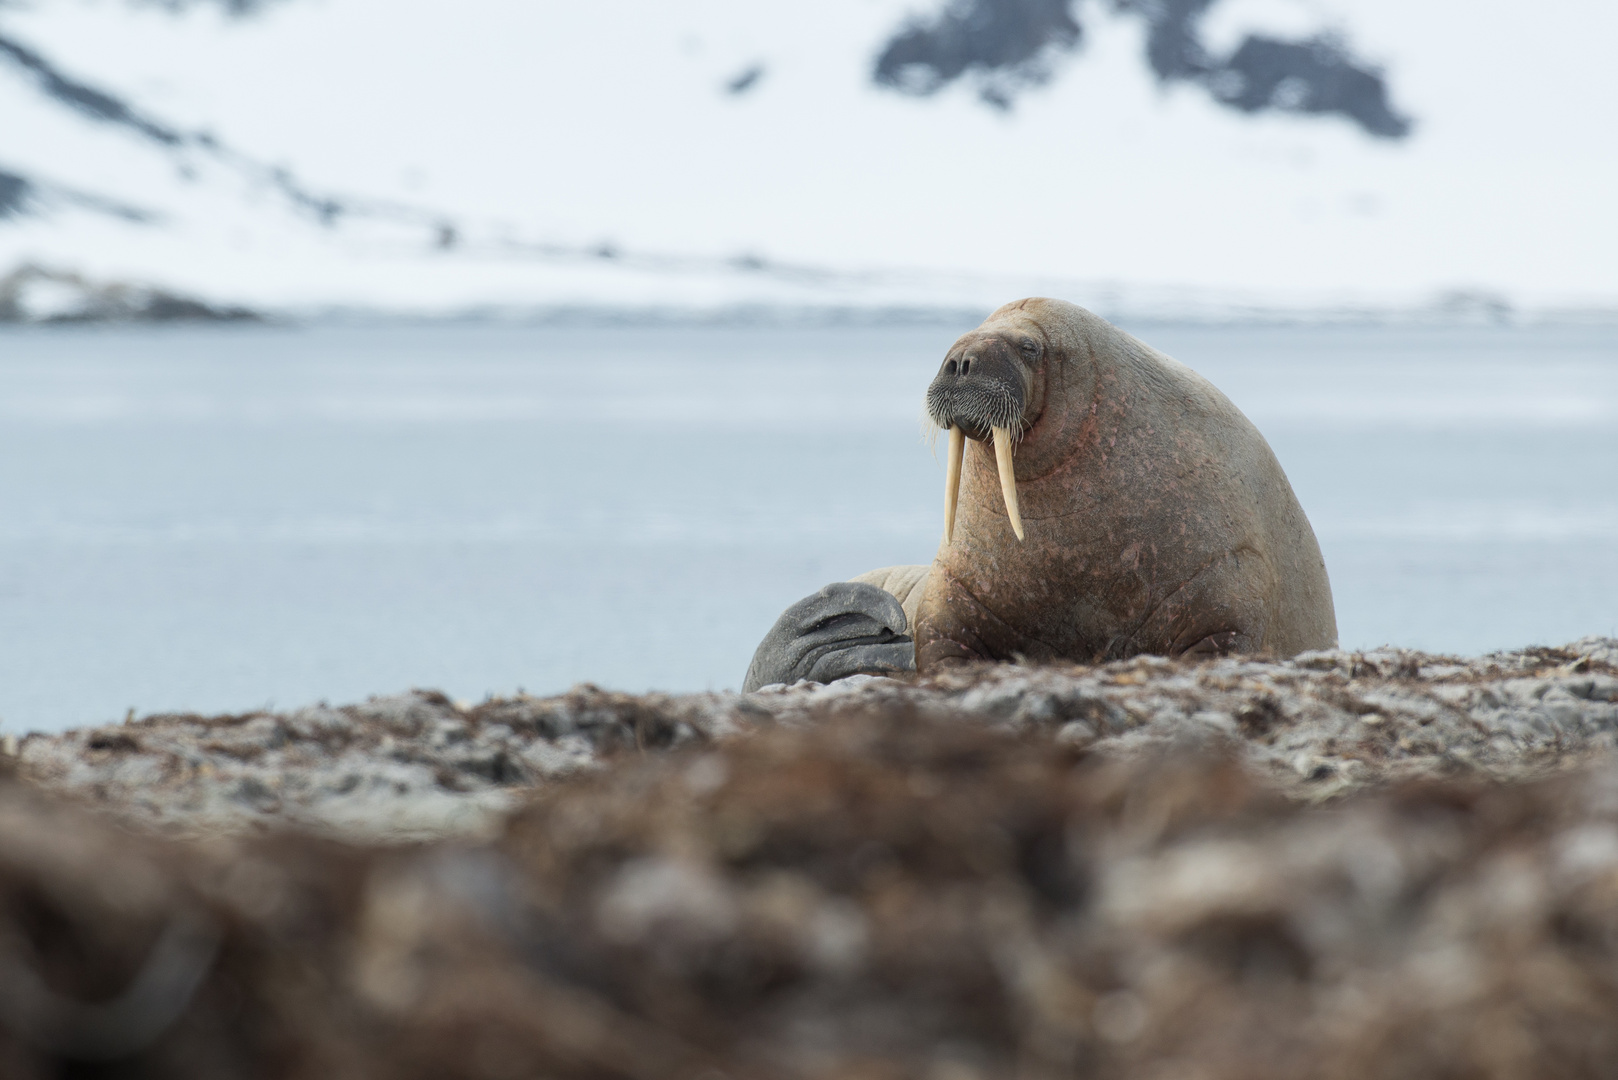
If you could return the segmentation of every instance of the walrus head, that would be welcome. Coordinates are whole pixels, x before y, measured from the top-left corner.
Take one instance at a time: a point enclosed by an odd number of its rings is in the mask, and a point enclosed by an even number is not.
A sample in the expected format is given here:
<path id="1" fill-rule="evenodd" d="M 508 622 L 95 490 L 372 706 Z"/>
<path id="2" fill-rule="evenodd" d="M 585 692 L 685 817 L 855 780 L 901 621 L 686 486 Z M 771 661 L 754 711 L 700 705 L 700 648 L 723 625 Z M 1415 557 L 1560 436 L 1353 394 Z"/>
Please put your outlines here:
<path id="1" fill-rule="evenodd" d="M 946 542 L 952 538 L 966 439 L 993 443 L 1004 502 L 1013 529 L 1019 541 L 1024 538 L 1012 461 L 1013 447 L 1038 418 L 1043 407 L 1046 366 L 1050 345 L 1034 321 L 1017 324 L 1003 324 L 971 331 L 953 344 L 926 394 L 926 410 L 931 421 L 949 432 L 945 519 Z"/>

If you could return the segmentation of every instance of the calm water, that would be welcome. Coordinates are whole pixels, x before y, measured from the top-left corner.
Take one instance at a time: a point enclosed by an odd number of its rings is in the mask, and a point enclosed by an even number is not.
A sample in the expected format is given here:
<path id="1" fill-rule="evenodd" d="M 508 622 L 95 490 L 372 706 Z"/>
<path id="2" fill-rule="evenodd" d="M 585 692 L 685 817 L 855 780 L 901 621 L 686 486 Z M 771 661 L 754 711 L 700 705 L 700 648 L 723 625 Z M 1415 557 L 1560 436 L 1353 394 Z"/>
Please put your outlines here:
<path id="1" fill-rule="evenodd" d="M 9 730 L 52 729 L 162 709 L 238 710 L 433 686 L 465 698 L 510 691 L 554 692 L 581 680 L 630 690 L 735 688 L 760 637 L 783 607 L 823 584 L 882 564 L 929 561 L 941 530 L 942 468 L 918 438 L 921 394 L 958 327 L 806 329 L 574 329 L 438 326 L 0 332 L 0 716 Z M 1334 583 L 1342 641 L 1352 647 L 1389 642 L 1460 653 L 1618 632 L 1618 330 L 1138 329 L 1144 338 L 1209 376 L 1268 436 L 1316 527 Z"/>

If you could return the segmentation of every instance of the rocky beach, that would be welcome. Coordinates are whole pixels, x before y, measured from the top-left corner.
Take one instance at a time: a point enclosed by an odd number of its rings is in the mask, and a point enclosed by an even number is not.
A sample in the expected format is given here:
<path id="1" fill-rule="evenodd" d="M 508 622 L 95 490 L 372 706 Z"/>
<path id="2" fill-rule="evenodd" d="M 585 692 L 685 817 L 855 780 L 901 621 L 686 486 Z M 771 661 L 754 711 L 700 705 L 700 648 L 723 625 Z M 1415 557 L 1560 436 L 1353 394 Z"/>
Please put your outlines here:
<path id="1" fill-rule="evenodd" d="M 224 717 L 148 716 L 117 725 L 6 740 L 0 800 L 0 1070 L 7 1076 L 407 1077 L 1604 1076 L 1613 1073 L 1618 1012 L 1618 639 L 1460 659 L 1392 649 L 1183 664 L 1147 656 L 1100 666 L 993 666 L 926 677 L 770 687 L 755 694 L 625 695 L 581 685 L 565 695 L 458 702 L 425 690 L 351 705 Z"/>
<path id="2" fill-rule="evenodd" d="M 126 822 L 182 836 L 290 826 L 358 842 L 391 842 L 486 835 L 526 796 L 560 778 L 660 751 L 708 746 L 778 727 L 801 728 L 841 717 L 896 712 L 984 727 L 1115 758 L 1166 747 L 1210 747 L 1234 754 L 1255 777 L 1296 799 L 1311 803 L 1393 781 L 1437 778 L 1521 780 L 1611 751 L 1618 736 L 1618 641 L 1591 637 L 1559 649 L 1533 649 L 1468 660 L 1400 650 L 1310 653 L 1282 664 L 1235 658 L 1191 666 L 1148 656 L 1097 667 L 994 666 L 910 681 L 858 676 L 828 685 L 773 686 L 755 694 L 626 695 L 582 685 L 559 697 L 493 698 L 474 705 L 420 690 L 348 706 L 218 717 L 158 715 L 51 736 L 32 735 L 15 744 L 15 772 L 34 786 L 99 807 Z"/>

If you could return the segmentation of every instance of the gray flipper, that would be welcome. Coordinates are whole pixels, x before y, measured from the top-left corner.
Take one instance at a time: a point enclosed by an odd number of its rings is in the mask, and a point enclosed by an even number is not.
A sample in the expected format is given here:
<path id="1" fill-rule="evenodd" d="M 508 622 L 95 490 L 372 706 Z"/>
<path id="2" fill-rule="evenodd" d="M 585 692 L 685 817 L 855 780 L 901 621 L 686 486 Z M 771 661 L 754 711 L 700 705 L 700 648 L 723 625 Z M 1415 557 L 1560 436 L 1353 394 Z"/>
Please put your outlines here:
<path id="1" fill-rule="evenodd" d="M 761 642 L 748 669 L 743 687 L 746 693 L 774 683 L 792 683 L 802 679 L 825 683 L 859 673 L 886 674 L 914 671 L 914 643 L 906 633 L 909 623 L 897 597 L 871 584 L 838 581 L 788 608 Z"/>

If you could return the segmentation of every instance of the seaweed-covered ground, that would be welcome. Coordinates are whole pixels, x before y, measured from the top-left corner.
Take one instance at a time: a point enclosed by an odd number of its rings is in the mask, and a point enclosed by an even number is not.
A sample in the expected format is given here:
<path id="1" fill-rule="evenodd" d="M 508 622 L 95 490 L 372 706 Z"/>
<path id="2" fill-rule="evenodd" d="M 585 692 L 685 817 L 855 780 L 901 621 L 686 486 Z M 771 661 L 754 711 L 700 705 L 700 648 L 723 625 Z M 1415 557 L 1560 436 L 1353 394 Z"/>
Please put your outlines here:
<path id="1" fill-rule="evenodd" d="M 623 696 L 583 687 L 559 698 L 457 704 L 425 692 L 343 708 L 225 718 L 163 717 L 21 742 L 0 785 L 0 1076 L 194 1077 L 1538 1077 L 1618 1076 L 1618 640 L 1591 640 L 1461 661 L 1399 651 L 1309 654 L 1286 664 L 1233 659 L 1186 666 L 1148 657 L 1099 667 L 990 667 L 909 681 L 869 679 L 745 695 Z"/>
<path id="2" fill-rule="evenodd" d="M 827 686 L 768 687 L 756 694 L 624 695 L 582 686 L 561 697 L 494 699 L 473 706 L 421 691 L 350 706 L 221 717 L 158 715 L 118 725 L 27 737 L 15 747 L 18 773 L 43 788 L 85 799 L 130 819 L 184 834 L 228 831 L 256 824 L 292 824 L 346 838 L 378 841 L 489 834 L 505 813 L 545 781 L 643 753 L 711 744 L 766 728 L 812 724 L 841 715 L 899 711 L 993 728 L 1118 757 L 1163 744 L 1224 747 L 1288 794 L 1312 801 L 1393 779 L 1438 776 L 1520 780 L 1611 750 L 1618 736 L 1618 639 L 1589 638 L 1560 649 L 1533 649 L 1466 660 L 1398 650 L 1312 653 L 1281 663 L 1232 658 L 1192 665 L 1147 656 L 1097 667 L 996 665 L 909 681 L 860 676 Z"/>

